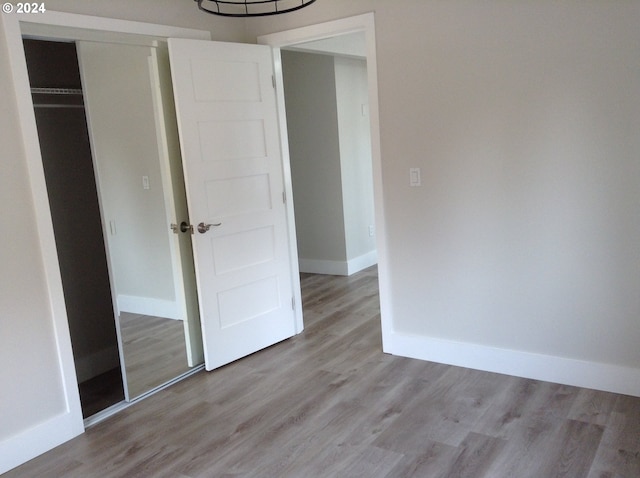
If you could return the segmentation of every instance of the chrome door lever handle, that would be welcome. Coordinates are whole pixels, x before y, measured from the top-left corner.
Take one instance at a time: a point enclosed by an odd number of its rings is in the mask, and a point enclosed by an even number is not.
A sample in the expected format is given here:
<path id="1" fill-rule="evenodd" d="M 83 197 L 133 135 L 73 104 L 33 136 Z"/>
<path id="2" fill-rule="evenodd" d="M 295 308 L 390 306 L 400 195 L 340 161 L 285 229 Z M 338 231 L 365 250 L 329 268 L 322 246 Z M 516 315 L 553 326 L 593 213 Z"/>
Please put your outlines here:
<path id="1" fill-rule="evenodd" d="M 212 227 L 217 227 L 221 225 L 221 223 L 211 224 L 206 224 L 202 222 L 198 224 L 197 228 L 198 232 L 199 232 L 203 234 L 207 232 Z"/>

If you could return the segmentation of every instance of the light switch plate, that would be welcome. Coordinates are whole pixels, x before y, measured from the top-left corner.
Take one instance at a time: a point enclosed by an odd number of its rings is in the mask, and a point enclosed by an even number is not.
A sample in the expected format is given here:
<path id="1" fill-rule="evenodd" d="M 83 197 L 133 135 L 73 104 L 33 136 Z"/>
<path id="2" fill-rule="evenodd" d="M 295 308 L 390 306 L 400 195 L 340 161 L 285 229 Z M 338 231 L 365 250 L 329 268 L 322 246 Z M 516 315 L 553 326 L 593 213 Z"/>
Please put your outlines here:
<path id="1" fill-rule="evenodd" d="M 416 187 L 421 186 L 421 172 L 420 168 L 411 168 L 409 169 L 410 181 L 410 186 L 412 187 Z"/>

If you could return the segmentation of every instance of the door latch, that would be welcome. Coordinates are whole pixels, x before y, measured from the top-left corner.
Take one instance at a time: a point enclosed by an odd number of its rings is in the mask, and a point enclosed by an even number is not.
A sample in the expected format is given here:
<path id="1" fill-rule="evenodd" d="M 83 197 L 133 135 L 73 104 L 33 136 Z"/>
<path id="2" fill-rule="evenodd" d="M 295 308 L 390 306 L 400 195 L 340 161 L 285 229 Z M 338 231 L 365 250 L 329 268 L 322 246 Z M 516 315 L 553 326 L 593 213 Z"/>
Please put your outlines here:
<path id="1" fill-rule="evenodd" d="M 193 228 L 193 226 L 184 221 L 182 221 L 179 225 L 174 223 L 170 224 L 170 229 L 174 232 L 172 233 L 177 234 L 180 232 L 184 233 L 189 231 L 192 235 L 194 233 Z"/>

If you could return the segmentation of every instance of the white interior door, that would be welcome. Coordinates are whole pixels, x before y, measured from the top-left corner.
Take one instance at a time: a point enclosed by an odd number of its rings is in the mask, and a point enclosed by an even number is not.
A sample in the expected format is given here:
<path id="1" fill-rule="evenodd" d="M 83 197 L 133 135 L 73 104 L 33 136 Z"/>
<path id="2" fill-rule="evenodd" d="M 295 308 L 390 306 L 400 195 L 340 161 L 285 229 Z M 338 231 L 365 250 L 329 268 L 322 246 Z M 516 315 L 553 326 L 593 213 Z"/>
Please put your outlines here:
<path id="1" fill-rule="evenodd" d="M 293 306 L 285 204 L 283 198 L 283 176 L 276 108 L 271 50 L 267 46 L 171 39 L 169 45 L 172 75 L 190 217 L 194 226 L 194 254 L 207 370 L 211 370 L 292 336 L 296 332 Z"/>

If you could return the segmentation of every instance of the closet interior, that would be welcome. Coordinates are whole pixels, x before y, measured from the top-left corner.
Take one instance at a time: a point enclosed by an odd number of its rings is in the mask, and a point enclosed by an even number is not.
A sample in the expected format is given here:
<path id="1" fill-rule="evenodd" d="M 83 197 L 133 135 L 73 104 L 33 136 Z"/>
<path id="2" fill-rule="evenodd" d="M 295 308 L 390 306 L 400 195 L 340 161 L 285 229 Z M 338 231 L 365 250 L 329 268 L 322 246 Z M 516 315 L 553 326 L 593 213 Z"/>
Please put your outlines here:
<path id="1" fill-rule="evenodd" d="M 188 221 L 181 168 L 176 146 L 165 143 L 174 136 L 158 128 L 176 128 L 163 115 L 167 109 L 167 95 L 160 91 L 163 54 L 153 47 L 84 41 L 56 41 L 24 38 L 24 46 L 59 262 L 83 414 L 86 419 L 119 404 L 135 400 L 202 368 L 201 343 L 189 234 L 177 234 L 169 227 L 172 222 Z"/>

